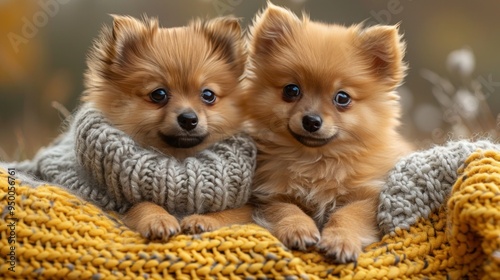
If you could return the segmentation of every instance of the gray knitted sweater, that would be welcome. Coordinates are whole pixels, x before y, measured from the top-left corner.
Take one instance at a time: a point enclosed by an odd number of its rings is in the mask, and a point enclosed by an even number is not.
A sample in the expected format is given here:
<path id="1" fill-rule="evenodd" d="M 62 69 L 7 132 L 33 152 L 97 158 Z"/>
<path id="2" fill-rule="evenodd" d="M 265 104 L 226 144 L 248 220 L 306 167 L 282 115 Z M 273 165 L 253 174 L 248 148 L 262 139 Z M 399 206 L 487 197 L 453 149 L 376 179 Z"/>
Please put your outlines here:
<path id="1" fill-rule="evenodd" d="M 17 163 L 13 167 L 34 175 L 38 178 L 65 187 L 85 199 L 105 209 L 123 213 L 136 203 L 143 201 L 150 201 L 162 206 L 172 214 L 179 216 L 216 211 L 243 206 L 250 196 L 250 189 L 256 161 L 256 147 L 249 136 L 239 134 L 220 142 L 192 157 L 181 161 L 153 150 L 141 147 L 127 135 L 109 124 L 99 111 L 87 105 L 83 105 L 76 113 L 70 123 L 68 130 L 49 146 L 40 150 L 33 160 Z"/>

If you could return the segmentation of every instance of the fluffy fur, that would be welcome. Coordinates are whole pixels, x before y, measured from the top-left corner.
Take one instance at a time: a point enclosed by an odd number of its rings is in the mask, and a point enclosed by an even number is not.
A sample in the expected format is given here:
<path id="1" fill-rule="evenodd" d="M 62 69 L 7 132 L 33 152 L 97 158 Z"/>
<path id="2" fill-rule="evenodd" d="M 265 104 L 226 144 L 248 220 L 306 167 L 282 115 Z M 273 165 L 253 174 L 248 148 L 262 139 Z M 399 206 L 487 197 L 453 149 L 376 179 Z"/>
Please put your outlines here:
<path id="1" fill-rule="evenodd" d="M 241 29 L 237 19 L 227 17 L 204 21 L 199 20 L 191 22 L 188 26 L 175 28 L 160 28 L 157 20 L 145 18 L 141 20 L 125 16 L 114 16 L 113 27 L 104 27 L 88 58 L 88 70 L 85 77 L 86 88 L 83 100 L 100 110 L 113 125 L 128 134 L 137 142 L 145 147 L 149 147 L 180 159 L 193 155 L 210 145 L 235 133 L 240 129 L 241 113 L 235 104 L 239 99 L 242 92 L 240 85 L 240 78 L 243 73 L 246 59 Z M 147 237 L 165 239 L 181 230 L 177 219 L 158 206 L 151 203 L 140 203 L 132 208 L 124 217 L 125 223 Z"/>
<path id="2" fill-rule="evenodd" d="M 406 68 L 402 60 L 405 46 L 398 34 L 398 26 L 376 26 L 365 28 L 360 25 L 347 27 L 311 21 L 306 15 L 301 19 L 288 10 L 270 4 L 267 8 L 255 18 L 251 31 L 248 74 L 248 92 L 244 101 L 252 135 L 257 143 L 259 150 L 254 193 L 255 221 L 269 230 L 290 248 L 305 250 L 314 245 L 328 256 L 339 262 L 353 261 L 367 245 L 379 239 L 376 221 L 378 197 L 385 174 L 410 147 L 398 133 L 400 107 L 397 94 L 393 91 L 402 83 Z"/>

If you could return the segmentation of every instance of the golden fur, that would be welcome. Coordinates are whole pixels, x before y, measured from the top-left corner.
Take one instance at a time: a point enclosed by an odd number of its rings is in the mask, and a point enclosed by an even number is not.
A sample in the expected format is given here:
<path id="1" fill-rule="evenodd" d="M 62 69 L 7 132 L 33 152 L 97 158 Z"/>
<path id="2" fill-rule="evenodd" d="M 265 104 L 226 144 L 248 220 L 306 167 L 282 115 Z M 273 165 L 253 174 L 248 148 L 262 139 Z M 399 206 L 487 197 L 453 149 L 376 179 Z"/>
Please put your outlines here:
<path id="1" fill-rule="evenodd" d="M 85 77 L 86 89 L 83 98 L 83 102 L 89 102 L 101 111 L 112 124 L 129 135 L 142 146 L 152 148 L 171 156 L 181 159 L 195 154 L 206 147 L 235 133 L 240 130 L 241 114 L 236 104 L 241 98 L 240 78 L 243 73 L 246 59 L 241 29 L 237 19 L 227 17 L 204 21 L 199 20 L 191 22 L 188 26 L 175 28 L 160 28 L 156 19 L 139 20 L 126 16 L 114 16 L 113 27 L 104 27 L 88 58 L 88 70 Z M 136 205 L 124 216 L 125 223 L 146 237 L 164 239 L 180 231 L 178 220 L 159 206 L 144 202 Z M 209 94 L 202 98 L 203 93 Z"/>
<path id="2" fill-rule="evenodd" d="M 398 158 L 410 150 L 410 146 L 397 132 L 400 114 L 398 96 L 394 91 L 402 82 L 406 68 L 402 60 L 405 47 L 399 35 L 397 26 L 376 26 L 363 28 L 360 24 L 348 27 L 311 21 L 305 16 L 301 19 L 288 10 L 270 4 L 267 8 L 255 18 L 251 31 L 248 72 L 248 91 L 244 100 L 251 133 L 257 143 L 259 150 L 253 195 L 256 206 L 254 217 L 256 222 L 266 227 L 288 247 L 304 250 L 314 245 L 328 256 L 339 262 L 354 260 L 365 246 L 379 239 L 376 218 L 378 197 L 384 176 L 394 165 Z M 301 94 L 294 98 L 295 89 L 285 89 L 289 85 L 297 85 Z"/>

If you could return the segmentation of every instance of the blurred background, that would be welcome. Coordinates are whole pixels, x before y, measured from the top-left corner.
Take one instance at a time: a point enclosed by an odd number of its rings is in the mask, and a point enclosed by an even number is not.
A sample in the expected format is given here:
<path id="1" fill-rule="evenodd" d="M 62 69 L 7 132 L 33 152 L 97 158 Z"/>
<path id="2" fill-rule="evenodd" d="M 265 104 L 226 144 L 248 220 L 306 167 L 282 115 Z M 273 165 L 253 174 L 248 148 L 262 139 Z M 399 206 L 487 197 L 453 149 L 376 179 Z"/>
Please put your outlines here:
<path id="1" fill-rule="evenodd" d="M 500 1 L 455 1 L 407 0 L 355 1 L 308 0 L 272 0 L 275 4 L 285 6 L 300 14 L 304 10 L 314 20 L 349 25 L 365 21 L 367 25 L 400 23 L 400 29 L 407 43 L 406 59 L 410 67 L 405 84 L 399 89 L 404 110 L 402 132 L 420 147 L 456 138 L 485 137 L 498 139 L 497 118 L 500 111 Z M 62 130 L 62 119 L 77 107 L 83 87 L 86 54 L 102 25 L 112 23 L 109 14 L 125 14 L 139 17 L 144 14 L 158 17 L 162 26 L 168 27 L 185 25 L 193 17 L 213 17 L 231 14 L 242 18 L 243 25 L 247 26 L 257 11 L 265 6 L 266 0 L 173 0 L 163 1 L 105 0 L 0 0 L 0 120 L 2 127 L 0 134 L 0 160 L 17 160 L 32 157 L 39 148 L 50 143 Z"/>

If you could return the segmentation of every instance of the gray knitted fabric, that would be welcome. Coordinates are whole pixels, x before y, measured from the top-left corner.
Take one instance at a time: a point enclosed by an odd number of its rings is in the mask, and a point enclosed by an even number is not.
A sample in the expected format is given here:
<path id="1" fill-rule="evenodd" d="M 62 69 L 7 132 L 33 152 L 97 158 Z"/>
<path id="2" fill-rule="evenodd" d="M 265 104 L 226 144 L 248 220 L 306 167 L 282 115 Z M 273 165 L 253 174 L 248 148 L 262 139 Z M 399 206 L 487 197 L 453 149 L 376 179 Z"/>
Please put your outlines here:
<path id="1" fill-rule="evenodd" d="M 39 151 L 33 160 L 17 163 L 14 167 L 32 174 L 43 180 L 60 185 L 89 201 L 105 209 L 124 212 L 134 204 L 143 201 L 150 201 L 162 206 L 172 214 L 179 216 L 216 211 L 242 206 L 248 201 L 256 160 L 256 148 L 250 137 L 243 134 L 239 134 L 220 142 L 192 157 L 187 158 L 182 162 L 153 150 L 143 148 L 137 144 L 126 134 L 110 125 L 98 110 L 84 105 L 74 116 L 67 131 L 63 134 L 51 145 Z"/>
<path id="2" fill-rule="evenodd" d="M 480 149 L 485 150 L 500 150 L 500 145 L 485 141 L 471 142 L 463 140 L 463 141 L 450 142 L 443 146 L 437 146 L 427 150 L 416 152 L 398 161 L 395 167 L 391 170 L 381 193 L 378 217 L 378 221 L 383 234 L 392 233 L 396 228 L 409 229 L 420 217 L 427 218 L 431 212 L 438 209 L 447 199 L 452 187 L 458 176 L 457 171 L 470 154 Z"/>

